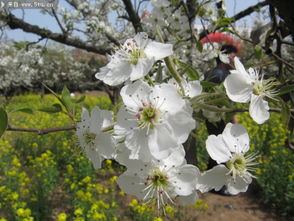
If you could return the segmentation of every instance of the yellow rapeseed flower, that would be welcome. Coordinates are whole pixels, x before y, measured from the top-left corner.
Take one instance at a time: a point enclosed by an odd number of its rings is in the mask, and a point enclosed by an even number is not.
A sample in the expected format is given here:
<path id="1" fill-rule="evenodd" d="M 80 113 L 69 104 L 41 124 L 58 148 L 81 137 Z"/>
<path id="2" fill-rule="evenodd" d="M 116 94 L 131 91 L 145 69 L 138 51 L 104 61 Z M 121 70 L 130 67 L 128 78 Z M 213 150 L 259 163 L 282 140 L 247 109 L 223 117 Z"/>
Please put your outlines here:
<path id="1" fill-rule="evenodd" d="M 80 208 L 79 208 L 75 210 L 74 213 L 76 216 L 81 216 L 83 214 L 83 210 Z"/>
<path id="2" fill-rule="evenodd" d="M 58 221 L 66 221 L 67 217 L 66 213 L 60 213 L 59 215 L 58 213 L 57 220 Z"/>

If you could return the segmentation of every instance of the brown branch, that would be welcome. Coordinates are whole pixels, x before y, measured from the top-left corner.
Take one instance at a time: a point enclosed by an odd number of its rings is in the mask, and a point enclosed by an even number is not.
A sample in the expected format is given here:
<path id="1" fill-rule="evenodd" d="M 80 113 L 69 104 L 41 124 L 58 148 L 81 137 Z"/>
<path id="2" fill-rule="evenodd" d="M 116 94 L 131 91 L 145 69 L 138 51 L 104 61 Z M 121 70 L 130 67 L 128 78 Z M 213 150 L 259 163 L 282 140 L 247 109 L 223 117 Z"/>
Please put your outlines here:
<path id="1" fill-rule="evenodd" d="M 141 23 L 140 18 L 133 7 L 132 2 L 129 0 L 122 0 L 125 6 L 125 8 L 129 16 L 128 16 L 130 20 L 133 25 L 134 29 L 135 29 L 136 33 L 144 31 L 143 30 Z"/>
<path id="2" fill-rule="evenodd" d="M 247 108 L 237 108 L 235 109 L 231 109 L 233 110 L 229 112 L 237 112 L 235 113 L 240 112 L 247 112 L 250 110 Z M 272 112 L 280 113 L 282 110 L 279 108 L 270 108 L 269 111 Z M 290 109 L 290 112 L 294 112 L 294 109 Z"/>
<path id="3" fill-rule="evenodd" d="M 53 128 L 38 129 L 36 128 L 21 128 L 12 126 L 8 126 L 6 130 L 7 131 L 27 132 L 35 132 L 39 135 L 44 135 L 50 133 L 64 131 L 72 130 L 76 130 L 76 127 L 74 126 L 61 127 Z M 114 125 L 110 125 L 106 127 L 101 129 L 101 132 L 107 132 L 113 129 Z"/>
<path id="4" fill-rule="evenodd" d="M 9 131 L 27 132 L 35 132 L 39 135 L 42 135 L 54 132 L 65 131 L 70 130 L 74 130 L 77 128 L 74 126 L 61 127 L 53 128 L 40 129 L 32 128 L 21 128 L 10 126 L 8 126 L 6 130 Z"/>
<path id="5" fill-rule="evenodd" d="M 247 16 L 249 15 L 260 8 L 269 4 L 267 1 L 268 0 L 261 2 L 256 4 L 256 5 L 251 6 L 244 10 L 231 17 L 230 17 L 233 21 L 231 22 L 236 22 L 238 20 L 242 19 L 242 18 Z M 221 28 L 228 26 L 229 25 L 224 25 L 222 26 L 218 26 L 215 30 L 215 31 Z"/>
<path id="6" fill-rule="evenodd" d="M 65 34 L 66 36 L 67 32 L 62 25 L 55 11 L 55 9 L 52 9 L 52 13 L 55 19 L 58 24 L 58 25 L 63 33 L 64 34 Z"/>
<path id="7" fill-rule="evenodd" d="M 89 44 L 86 43 L 77 38 L 71 38 L 63 34 L 59 33 L 54 33 L 49 30 L 44 28 L 40 28 L 40 27 L 36 25 L 32 25 L 22 20 L 11 14 L 9 14 L 6 16 L 0 15 L 0 20 L 4 20 L 11 29 L 21 29 L 26 32 L 32 33 L 40 36 L 43 38 L 48 38 L 57 42 L 72 46 L 92 52 L 105 55 L 106 54 L 111 52 L 111 48 L 100 47 Z"/>
<path id="8" fill-rule="evenodd" d="M 278 61 L 283 63 L 287 66 L 293 70 L 294 70 L 294 66 L 285 60 L 281 57 L 276 54 L 276 53 L 264 46 L 261 46 L 263 50 L 264 50 L 266 54 L 270 55 L 276 59 Z M 233 33 L 242 40 L 247 42 L 253 45 L 255 45 L 255 43 L 251 40 L 247 38 L 240 35 L 236 30 L 232 24 L 231 23 L 232 30 L 233 28 Z"/>
<path id="9" fill-rule="evenodd" d="M 236 21 L 246 16 L 251 14 L 253 12 L 264 6 L 268 5 L 269 4 L 268 1 L 262 1 L 264 2 L 257 3 L 257 4 L 247 8 L 247 9 L 244 10 L 238 13 L 231 18 L 235 20 L 233 21 Z"/>

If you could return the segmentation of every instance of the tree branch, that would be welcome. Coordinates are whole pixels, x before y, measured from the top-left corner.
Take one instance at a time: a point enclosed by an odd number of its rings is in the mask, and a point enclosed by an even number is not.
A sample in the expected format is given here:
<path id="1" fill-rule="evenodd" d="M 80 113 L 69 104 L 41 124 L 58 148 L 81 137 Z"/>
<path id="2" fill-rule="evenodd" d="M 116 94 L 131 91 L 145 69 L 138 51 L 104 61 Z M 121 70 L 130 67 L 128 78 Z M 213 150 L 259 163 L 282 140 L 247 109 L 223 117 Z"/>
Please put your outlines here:
<path id="1" fill-rule="evenodd" d="M 129 16 L 128 16 L 133 25 L 134 28 L 136 32 L 140 32 L 143 31 L 142 24 L 141 26 L 140 18 L 133 7 L 132 2 L 129 0 L 121 0 L 124 2 L 125 8 Z"/>
<path id="2" fill-rule="evenodd" d="M 238 13 L 231 18 L 235 19 L 233 20 L 236 21 L 242 18 L 248 16 L 246 15 L 250 15 L 253 12 L 264 6 L 269 4 L 269 3 L 267 0 L 259 3 L 257 3 L 257 4 L 247 8 L 247 9 L 244 10 Z"/>
<path id="3" fill-rule="evenodd" d="M 49 30 L 44 28 L 40 28 L 40 27 L 36 25 L 32 25 L 22 20 L 11 14 L 9 14 L 6 16 L 0 15 L 0 20 L 4 20 L 11 29 L 21 29 L 26 32 L 32 33 L 40 36 L 43 38 L 48 38 L 57 42 L 72 46 L 92 52 L 105 55 L 106 54 L 111 52 L 111 49 L 100 46 L 100 47 L 89 44 L 86 43 L 77 38 L 71 38 L 63 34 L 58 33 L 54 33 Z"/>
<path id="4" fill-rule="evenodd" d="M 39 134 L 37 135 L 42 135 L 54 132 L 65 131 L 70 130 L 74 130 L 77 128 L 74 126 L 63 127 L 53 128 L 40 129 L 32 128 L 21 128 L 10 126 L 8 126 L 6 130 L 9 131 L 27 132 L 35 132 Z"/>

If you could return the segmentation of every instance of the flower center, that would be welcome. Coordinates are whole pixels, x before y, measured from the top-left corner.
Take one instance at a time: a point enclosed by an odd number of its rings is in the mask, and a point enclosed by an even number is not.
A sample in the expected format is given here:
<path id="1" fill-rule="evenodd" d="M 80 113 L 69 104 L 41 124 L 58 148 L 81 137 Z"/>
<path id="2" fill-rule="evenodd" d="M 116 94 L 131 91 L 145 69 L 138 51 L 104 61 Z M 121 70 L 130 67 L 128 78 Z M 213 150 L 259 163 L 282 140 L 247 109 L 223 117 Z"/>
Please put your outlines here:
<path id="1" fill-rule="evenodd" d="M 128 59 L 131 64 L 135 65 L 137 64 L 139 59 L 141 58 L 145 58 L 146 56 L 146 55 L 143 51 L 139 50 L 133 50 L 129 56 Z"/>
<path id="2" fill-rule="evenodd" d="M 254 82 L 253 94 L 258 95 L 260 95 L 264 92 L 264 88 L 261 81 L 258 81 Z"/>
<path id="3" fill-rule="evenodd" d="M 244 156 L 242 155 L 244 154 L 233 154 L 233 156 L 231 160 L 226 163 L 226 166 L 231 170 L 242 173 L 246 168 L 246 160 Z"/>
<path id="4" fill-rule="evenodd" d="M 255 153 L 250 154 L 245 156 L 243 153 L 235 153 L 231 155 L 233 156 L 232 157 L 227 163 L 226 161 L 226 165 L 229 170 L 228 174 L 231 174 L 233 177 L 233 179 L 236 179 L 236 176 L 240 176 L 244 178 L 245 180 L 249 180 L 250 177 L 255 177 L 249 172 L 256 170 L 256 169 L 257 168 L 253 167 L 259 163 L 254 162 L 256 158 L 257 154 Z"/>
<path id="5" fill-rule="evenodd" d="M 126 60 L 132 64 L 135 65 L 137 64 L 140 58 L 145 58 L 146 56 L 146 55 L 143 50 L 142 50 L 138 44 L 135 39 L 130 39 L 126 41 L 122 48 L 126 54 Z"/>
<path id="6" fill-rule="evenodd" d="M 154 108 L 152 104 L 145 104 L 144 107 L 139 109 L 139 113 L 136 115 L 139 120 L 138 125 L 139 123 L 139 127 L 143 128 L 147 127 L 149 131 L 150 127 L 152 129 L 154 128 L 154 124 L 158 122 L 160 116 L 160 112 L 158 109 Z"/>
<path id="7" fill-rule="evenodd" d="M 92 146 L 90 147 L 94 146 L 95 142 L 96 134 L 88 132 L 87 131 L 84 135 L 85 143 L 90 146 Z"/>
<path id="8" fill-rule="evenodd" d="M 255 81 L 253 85 L 254 85 L 253 90 L 253 94 L 258 95 L 266 96 L 270 98 L 273 98 L 276 94 L 277 96 L 277 91 L 273 88 L 278 85 L 278 83 L 274 78 L 270 78 L 268 79 L 263 79 Z"/>
<path id="9" fill-rule="evenodd" d="M 170 184 L 169 179 L 166 173 L 157 168 L 154 168 L 151 173 L 146 179 L 146 180 L 144 184 L 146 186 L 143 191 L 145 194 L 143 200 L 149 202 L 155 199 L 158 209 L 162 206 L 164 210 L 164 205 L 165 207 L 168 201 L 172 203 L 174 203 L 172 200 L 173 195 L 169 195 L 172 194 L 170 191 L 169 184 Z"/>
<path id="10" fill-rule="evenodd" d="M 163 187 L 168 185 L 168 179 L 167 175 L 158 169 L 154 169 L 150 179 L 153 186 L 158 187 Z"/>

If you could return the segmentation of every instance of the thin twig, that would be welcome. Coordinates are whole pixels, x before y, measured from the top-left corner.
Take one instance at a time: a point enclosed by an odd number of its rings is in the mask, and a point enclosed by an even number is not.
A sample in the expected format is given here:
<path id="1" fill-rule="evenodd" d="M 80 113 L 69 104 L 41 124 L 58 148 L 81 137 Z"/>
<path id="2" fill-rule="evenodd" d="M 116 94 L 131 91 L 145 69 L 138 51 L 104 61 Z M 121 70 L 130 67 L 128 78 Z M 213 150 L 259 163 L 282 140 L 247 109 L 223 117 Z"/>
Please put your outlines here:
<path id="1" fill-rule="evenodd" d="M 55 9 L 52 9 L 52 13 L 58 24 L 60 28 L 64 35 L 65 34 L 66 36 L 67 32 L 62 25 L 55 11 Z"/>
<path id="2" fill-rule="evenodd" d="M 61 127 L 53 128 L 38 129 L 36 128 L 21 128 L 12 126 L 8 126 L 6 130 L 9 131 L 27 132 L 35 132 L 39 135 L 42 135 L 54 132 L 65 131 L 70 130 L 74 130 L 77 128 L 74 126 Z"/>

